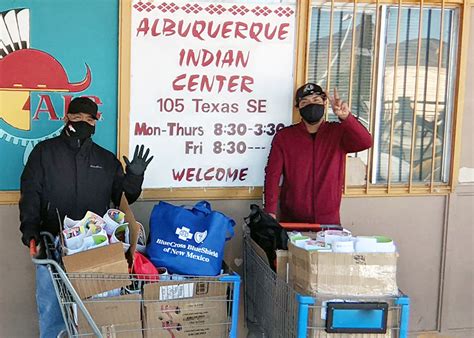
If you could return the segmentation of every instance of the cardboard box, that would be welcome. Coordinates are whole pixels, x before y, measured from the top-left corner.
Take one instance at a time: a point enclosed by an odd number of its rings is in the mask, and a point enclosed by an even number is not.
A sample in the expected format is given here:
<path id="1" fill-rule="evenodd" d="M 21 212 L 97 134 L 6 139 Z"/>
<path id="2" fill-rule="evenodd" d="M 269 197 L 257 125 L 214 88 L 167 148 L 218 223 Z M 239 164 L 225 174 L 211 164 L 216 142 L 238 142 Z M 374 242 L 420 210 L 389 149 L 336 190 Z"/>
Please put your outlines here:
<path id="1" fill-rule="evenodd" d="M 288 250 L 276 250 L 276 272 L 279 277 L 286 281 L 288 276 Z M 270 266 L 268 258 L 264 250 L 252 239 L 250 239 L 250 244 L 257 254 L 259 256 Z"/>
<path id="2" fill-rule="evenodd" d="M 230 320 L 228 316 L 227 283 L 213 283 L 198 279 L 191 281 L 174 281 L 149 284 L 144 287 L 144 309 L 143 320 L 145 337 L 168 337 L 172 336 L 176 338 L 195 337 L 227 337 Z"/>
<path id="3" fill-rule="evenodd" d="M 276 250 L 276 272 L 279 277 L 286 281 L 288 281 L 288 255 L 289 255 L 287 250 Z"/>
<path id="4" fill-rule="evenodd" d="M 142 338 L 141 307 L 141 295 L 137 294 L 131 294 L 117 297 L 101 298 L 85 301 L 84 304 L 98 327 L 105 337 Z M 80 334 L 91 334 L 93 331 L 82 312 L 78 309 L 78 330 Z"/>
<path id="5" fill-rule="evenodd" d="M 107 275 L 114 274 L 128 274 L 128 264 L 123 251 L 123 246 L 120 242 L 110 245 L 86 251 L 72 255 L 62 257 L 66 272 L 75 274 L 70 275 L 70 280 L 74 288 L 82 299 L 84 299 L 103 292 L 126 286 L 130 284 L 130 280 L 126 277 L 115 280 L 107 277 Z M 104 273 L 103 279 L 99 276 L 88 276 L 87 273 Z"/>
<path id="6" fill-rule="evenodd" d="M 377 296 L 398 295 L 396 276 L 398 253 L 343 253 L 308 251 L 289 243 L 289 258 L 290 282 L 297 292 L 312 294 L 319 293 L 337 295 L 366 296 Z"/>
<path id="7" fill-rule="evenodd" d="M 122 243 L 117 243 L 94 249 L 89 250 L 72 255 L 63 257 L 63 262 L 67 273 L 76 273 L 80 274 L 71 278 L 71 282 L 81 298 L 84 299 L 100 293 L 129 285 L 130 281 L 126 278 L 115 280 L 97 277 L 93 278 L 87 275 L 87 273 L 103 273 L 104 275 L 123 274 L 128 274 L 128 268 L 133 262 L 133 256 L 136 249 L 138 238 L 139 227 L 125 197 L 122 196 L 119 209 L 125 213 L 125 222 L 129 222 L 130 236 L 130 248 L 125 256 Z"/>

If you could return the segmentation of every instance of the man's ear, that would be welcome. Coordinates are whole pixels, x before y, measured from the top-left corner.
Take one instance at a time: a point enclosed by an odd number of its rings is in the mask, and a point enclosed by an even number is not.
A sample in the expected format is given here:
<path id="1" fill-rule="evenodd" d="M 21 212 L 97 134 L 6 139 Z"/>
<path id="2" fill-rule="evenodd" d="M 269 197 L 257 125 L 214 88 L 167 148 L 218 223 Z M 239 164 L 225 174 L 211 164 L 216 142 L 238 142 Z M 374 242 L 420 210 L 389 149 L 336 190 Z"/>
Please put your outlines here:
<path id="1" fill-rule="evenodd" d="M 65 114 L 65 116 L 63 118 L 64 123 L 67 124 L 69 121 L 67 114 Z"/>

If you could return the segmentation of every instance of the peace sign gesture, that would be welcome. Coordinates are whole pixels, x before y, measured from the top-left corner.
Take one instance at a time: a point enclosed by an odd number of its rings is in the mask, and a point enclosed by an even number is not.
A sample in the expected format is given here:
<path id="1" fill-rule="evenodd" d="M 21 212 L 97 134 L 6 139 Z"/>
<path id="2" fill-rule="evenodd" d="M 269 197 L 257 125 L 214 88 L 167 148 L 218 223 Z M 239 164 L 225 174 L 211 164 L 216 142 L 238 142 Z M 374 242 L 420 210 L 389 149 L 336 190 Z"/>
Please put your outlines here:
<path id="1" fill-rule="evenodd" d="M 340 99 L 337 89 L 338 88 L 334 88 L 334 96 L 332 96 L 328 95 L 330 101 L 331 107 L 334 113 L 339 119 L 344 120 L 349 116 L 350 112 L 349 108 L 346 102 Z"/>

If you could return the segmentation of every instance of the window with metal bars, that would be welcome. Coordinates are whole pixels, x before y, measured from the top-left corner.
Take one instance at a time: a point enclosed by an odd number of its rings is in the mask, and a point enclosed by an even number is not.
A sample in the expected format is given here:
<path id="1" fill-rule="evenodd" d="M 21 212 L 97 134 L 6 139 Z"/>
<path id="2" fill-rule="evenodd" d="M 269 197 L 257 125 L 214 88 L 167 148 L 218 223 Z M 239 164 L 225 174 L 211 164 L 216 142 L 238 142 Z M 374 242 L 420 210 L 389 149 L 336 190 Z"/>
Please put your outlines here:
<path id="1" fill-rule="evenodd" d="M 451 160 L 451 140 L 457 52 L 459 11 L 454 8 L 412 5 L 395 5 L 355 4 L 339 3 L 312 4 L 309 22 L 309 35 L 307 61 L 307 79 L 329 89 L 337 87 L 340 94 L 350 103 L 351 111 L 373 133 L 374 145 L 371 150 L 349 155 L 360 159 L 365 165 L 370 185 L 391 186 L 422 186 L 445 185 L 449 183 Z M 337 120 L 336 116 L 329 112 L 327 120 Z"/>

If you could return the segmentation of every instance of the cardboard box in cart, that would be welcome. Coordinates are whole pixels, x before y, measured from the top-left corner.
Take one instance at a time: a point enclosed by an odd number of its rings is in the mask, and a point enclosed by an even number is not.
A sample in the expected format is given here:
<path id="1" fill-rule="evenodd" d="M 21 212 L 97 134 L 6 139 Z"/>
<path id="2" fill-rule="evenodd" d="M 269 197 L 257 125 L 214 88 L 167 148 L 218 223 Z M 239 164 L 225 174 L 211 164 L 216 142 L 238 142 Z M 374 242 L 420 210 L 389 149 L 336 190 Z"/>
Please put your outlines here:
<path id="1" fill-rule="evenodd" d="M 128 274 L 128 268 L 136 248 L 138 237 L 139 227 L 125 197 L 122 196 L 119 209 L 125 213 L 125 222 L 129 223 L 130 237 L 130 247 L 127 253 L 128 263 L 124 252 L 122 243 L 117 243 L 67 256 L 63 256 L 63 262 L 67 273 L 76 273 L 87 276 L 87 273 L 103 273 L 104 275 L 123 274 Z M 98 278 L 92 279 L 71 277 L 71 282 L 81 298 L 84 299 L 100 293 L 129 285 L 131 282 L 124 278 L 116 280 L 104 278 L 102 279 Z"/>
<path id="2" fill-rule="evenodd" d="M 339 295 L 364 296 L 379 296 L 398 295 L 396 276 L 398 253 L 345 253 L 310 251 L 305 250 L 289 243 L 289 258 L 290 282 L 296 291 L 313 295 L 317 293 Z"/>
<path id="3" fill-rule="evenodd" d="M 285 250 L 275 249 L 276 259 L 275 265 L 276 267 L 276 274 L 281 278 L 287 282 L 288 262 L 288 252 L 289 251 Z M 250 239 L 250 243 L 257 254 L 263 261 L 270 265 L 268 258 L 264 250 L 252 239 Z"/>
<path id="4" fill-rule="evenodd" d="M 196 336 L 214 338 L 227 336 L 230 319 L 228 318 L 227 283 L 211 282 L 196 279 L 192 281 L 188 280 L 153 283 L 145 285 L 143 296 L 144 303 L 143 312 L 144 337 L 167 337 L 184 338 Z"/>
<path id="5" fill-rule="evenodd" d="M 142 338 L 141 303 L 141 295 L 137 294 L 131 294 L 122 296 L 107 298 L 99 298 L 83 302 L 104 337 L 125 338 Z M 81 311 L 78 311 L 78 328 L 79 334 L 90 335 L 93 331 Z"/>

